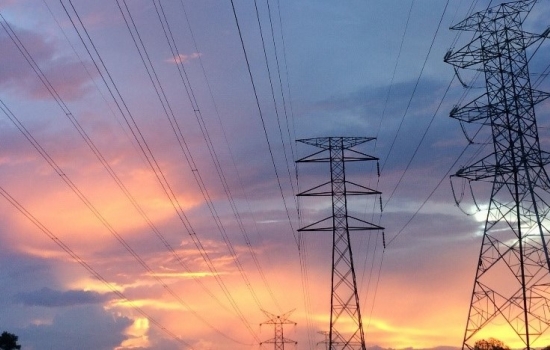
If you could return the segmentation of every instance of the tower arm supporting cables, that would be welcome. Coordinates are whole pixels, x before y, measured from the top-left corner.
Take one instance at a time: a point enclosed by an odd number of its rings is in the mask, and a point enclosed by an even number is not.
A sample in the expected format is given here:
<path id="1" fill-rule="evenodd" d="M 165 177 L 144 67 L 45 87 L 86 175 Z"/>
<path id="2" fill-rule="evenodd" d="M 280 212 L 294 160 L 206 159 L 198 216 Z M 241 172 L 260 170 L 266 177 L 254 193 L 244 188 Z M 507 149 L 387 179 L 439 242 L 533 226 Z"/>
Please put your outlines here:
<path id="1" fill-rule="evenodd" d="M 517 342 L 527 350 L 542 346 L 550 333 L 550 319 L 548 314 L 550 285 L 550 228 L 547 223 L 550 210 L 550 179 L 545 168 L 550 162 L 547 153 L 541 150 L 534 105 L 550 97 L 549 93 L 536 90 L 532 86 L 526 49 L 549 35 L 549 30 L 540 35 L 524 32 L 523 27 L 526 18 L 536 4 L 537 0 L 523 0 L 504 3 L 473 14 L 450 29 L 477 33 L 473 40 L 460 49 L 449 50 L 444 59 L 448 63 L 460 69 L 481 65 L 485 77 L 486 93 L 465 105 L 454 107 L 450 114 L 452 118 L 468 123 L 478 122 L 491 130 L 493 150 L 489 155 L 459 169 L 455 175 L 471 181 L 485 181 L 491 184 L 491 191 L 463 343 L 463 349 L 472 349 L 484 330 L 514 334 Z"/>

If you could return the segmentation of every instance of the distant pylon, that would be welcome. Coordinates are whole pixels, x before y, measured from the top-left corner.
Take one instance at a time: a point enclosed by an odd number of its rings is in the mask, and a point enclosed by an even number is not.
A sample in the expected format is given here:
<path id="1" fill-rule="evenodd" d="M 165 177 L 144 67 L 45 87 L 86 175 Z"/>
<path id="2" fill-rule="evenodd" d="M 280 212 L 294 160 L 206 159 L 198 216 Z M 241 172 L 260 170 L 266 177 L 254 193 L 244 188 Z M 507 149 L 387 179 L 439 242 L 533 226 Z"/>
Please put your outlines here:
<path id="1" fill-rule="evenodd" d="M 353 258 L 350 242 L 350 231 L 375 230 L 382 230 L 382 227 L 351 216 L 348 212 L 348 196 L 369 195 L 379 195 L 380 192 L 347 180 L 345 164 L 349 162 L 374 161 L 379 159 L 352 149 L 353 147 L 375 139 L 364 137 L 323 137 L 296 141 L 322 149 L 309 156 L 299 159 L 298 163 L 330 163 L 331 180 L 306 191 L 299 193 L 298 196 L 330 196 L 332 200 L 332 215 L 316 222 L 299 229 L 300 232 L 307 231 L 324 231 L 333 233 L 331 294 L 331 308 L 329 338 L 329 350 L 365 350 L 365 340 L 359 302 Z"/>
<path id="2" fill-rule="evenodd" d="M 260 346 L 264 344 L 274 344 L 274 350 L 285 350 L 285 344 L 297 344 L 297 342 L 293 340 L 284 337 L 284 332 L 283 325 L 287 324 L 296 325 L 296 323 L 288 319 L 294 310 L 288 312 L 282 315 L 275 315 L 263 310 L 262 310 L 269 320 L 260 324 L 263 325 L 268 324 L 274 326 L 274 337 L 270 339 L 260 343 Z"/>
<path id="3" fill-rule="evenodd" d="M 473 349 L 476 339 L 492 337 L 512 337 L 521 341 L 525 349 L 548 345 L 550 320 L 550 261 L 548 247 L 550 236 L 548 225 L 550 179 L 544 167 L 550 163 L 550 155 L 540 150 L 539 139 L 534 108 L 535 104 L 549 97 L 547 93 L 534 90 L 531 86 L 526 48 L 549 35 L 549 29 L 542 36 L 524 32 L 522 28 L 524 20 L 535 4 L 537 0 L 527 0 L 504 3 L 474 14 L 450 29 L 475 32 L 475 39 L 463 48 L 446 53 L 445 61 L 459 68 L 465 68 L 480 64 L 485 75 L 486 93 L 462 107 L 454 107 L 450 116 L 466 123 L 476 122 L 492 127 L 493 152 L 471 165 L 462 168 L 454 175 L 469 181 L 486 181 L 492 184 L 491 195 L 487 211 L 482 243 L 463 343 L 463 348 Z"/>
<path id="4" fill-rule="evenodd" d="M 330 350 L 330 332 L 326 331 L 320 331 L 316 333 L 318 333 L 324 336 L 324 340 L 317 343 L 317 346 L 322 345 L 324 345 L 326 350 Z M 335 339 L 338 339 L 338 341 L 333 341 L 333 345 L 337 345 L 340 340 L 343 339 L 336 330 L 333 329 L 333 331 Z"/>
<path id="5" fill-rule="evenodd" d="M 326 331 L 319 331 L 316 333 L 318 333 L 324 336 L 324 340 L 317 343 L 317 346 L 322 345 L 324 345 L 325 350 L 329 350 L 330 338 L 330 332 Z"/>

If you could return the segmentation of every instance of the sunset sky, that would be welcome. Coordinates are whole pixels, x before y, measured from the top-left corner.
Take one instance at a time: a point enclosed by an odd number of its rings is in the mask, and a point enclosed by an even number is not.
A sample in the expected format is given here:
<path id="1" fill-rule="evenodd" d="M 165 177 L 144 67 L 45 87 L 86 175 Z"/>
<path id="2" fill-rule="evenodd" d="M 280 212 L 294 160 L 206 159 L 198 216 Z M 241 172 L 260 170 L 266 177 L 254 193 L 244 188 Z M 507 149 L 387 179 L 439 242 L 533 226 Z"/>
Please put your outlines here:
<path id="1" fill-rule="evenodd" d="M 381 175 L 377 177 L 375 163 L 349 168 L 356 180 L 382 192 L 383 214 L 376 198 L 355 200 L 350 204 L 363 219 L 384 225 L 385 249 L 382 232 L 353 232 L 352 240 L 367 346 L 428 348 L 438 346 L 461 346 L 484 223 L 483 211 L 477 212 L 468 187 L 455 186 L 456 197 L 465 192 L 460 210 L 456 205 L 448 176 L 479 152 L 488 154 L 491 148 L 468 142 L 458 122 L 447 116 L 454 105 L 484 93 L 484 84 L 472 71 L 459 74 L 472 88 L 466 91 L 443 58 L 449 48 L 465 46 L 472 34 L 448 30 L 469 14 L 503 2 L 484 0 L 245 1 L 241 0 L 0 0 L 0 286 L 0 330 L 17 334 L 23 349 L 260 349 L 259 342 L 273 338 L 273 326 L 260 324 L 270 319 L 262 310 L 277 315 L 294 310 L 289 319 L 298 324 L 285 326 L 285 336 L 298 342 L 297 349 L 316 349 L 329 325 L 331 233 L 321 232 L 296 233 L 298 228 L 322 218 L 331 202 L 326 198 L 296 200 L 296 193 L 330 179 L 327 166 L 298 164 L 298 176 L 294 161 L 315 151 L 296 139 L 330 136 L 378 137 L 360 150 L 380 158 Z M 540 0 L 527 19 L 525 30 L 540 33 L 550 24 L 550 4 Z M 549 151 L 550 103 L 537 106 L 542 146 Z M 550 60 L 550 45 L 542 45 L 530 63 L 532 74 L 542 73 Z M 483 188 L 474 188 L 475 201 L 481 208 L 489 200 Z M 499 338 L 513 347 L 513 338 L 503 333 Z M 541 80 L 539 89 L 550 91 L 549 80 Z"/>

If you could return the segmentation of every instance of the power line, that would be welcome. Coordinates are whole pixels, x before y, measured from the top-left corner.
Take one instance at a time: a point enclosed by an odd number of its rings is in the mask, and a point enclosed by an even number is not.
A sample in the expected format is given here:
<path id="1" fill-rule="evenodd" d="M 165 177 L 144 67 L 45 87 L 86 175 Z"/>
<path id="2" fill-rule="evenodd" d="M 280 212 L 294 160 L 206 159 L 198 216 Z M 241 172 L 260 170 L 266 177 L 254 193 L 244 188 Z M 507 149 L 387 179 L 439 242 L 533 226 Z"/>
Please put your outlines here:
<path id="1" fill-rule="evenodd" d="M 442 23 L 444 16 L 446 13 L 449 4 L 449 0 L 447 0 L 438 24 L 437 28 L 435 32 L 421 69 L 420 73 L 417 79 L 412 93 L 404 113 L 402 117 L 397 130 L 391 144 L 387 155 L 383 163 L 382 162 L 381 170 L 384 169 L 388 159 L 391 154 L 398 136 L 402 127 L 405 117 L 409 110 L 418 87 L 429 57 L 433 48 L 434 44 Z"/>
<path id="2" fill-rule="evenodd" d="M 238 169 L 233 152 L 230 145 L 227 133 L 221 118 L 218 106 L 215 99 L 198 46 L 183 0 L 180 0 L 180 2 L 193 43 L 195 49 L 198 54 L 197 58 L 200 64 L 202 74 L 206 83 L 207 89 L 214 108 L 215 113 L 223 134 L 225 143 L 227 147 L 233 168 L 234 168 L 242 194 L 248 206 L 256 234 L 260 235 L 255 216 L 251 206 L 250 201 L 241 176 Z M 263 281 L 276 307 L 281 311 L 281 307 L 272 290 L 260 264 L 242 220 L 228 184 L 222 167 L 215 152 L 214 153 L 216 167 L 219 167 L 223 185 L 235 216 L 245 239 L 245 242 Z M 184 73 L 185 79 L 182 77 L 186 86 L 192 91 L 191 85 L 182 62 L 178 62 L 178 70 Z M 202 125 L 204 124 L 204 132 L 208 140 L 207 145 L 215 150 L 213 145 L 206 124 L 204 122 L 199 122 L 203 131 Z M 161 2 L 159 1 L 160 8 L 170 33 L 171 38 L 172 36 L 170 26 Z M 197 108 L 193 111 L 198 117 L 198 119 L 203 120 L 201 110 L 195 101 Z M 174 39 L 172 40 L 175 51 L 178 58 L 180 53 Z M 192 95 L 194 100 L 194 93 Z"/>
<path id="3" fill-rule="evenodd" d="M 57 164 L 45 150 L 36 140 L 13 113 L 5 104 L 1 99 L 0 101 L 0 108 L 5 115 L 9 118 L 25 137 L 60 177 L 71 189 L 77 196 L 90 210 L 94 215 L 108 230 L 116 239 L 149 274 L 162 286 L 185 308 L 206 325 L 228 339 L 233 341 L 238 342 L 232 338 L 214 327 L 195 311 L 178 295 L 174 292 L 172 288 L 163 281 L 159 276 L 127 242 L 107 221 L 103 216 Z"/>
<path id="4" fill-rule="evenodd" d="M 200 171 L 188 146 L 170 103 L 167 97 L 153 65 L 147 50 L 142 40 L 132 15 L 125 0 L 123 0 L 124 6 L 133 28 L 134 32 L 130 29 L 130 24 L 118 0 L 120 13 L 123 17 L 144 65 L 153 86 L 174 133 L 190 169 L 208 207 L 216 225 L 242 277 L 254 300 L 261 309 L 261 304 L 254 290 L 251 285 L 229 237 L 213 203 L 205 184 L 201 178 Z"/>
<path id="5" fill-rule="evenodd" d="M 69 255 L 92 275 L 106 286 L 116 295 L 120 298 L 125 300 L 131 307 L 141 315 L 146 318 L 163 332 L 181 344 L 187 346 L 192 350 L 191 345 L 179 337 L 173 332 L 168 329 L 161 323 L 137 305 L 99 273 L 69 247 L 29 212 L 13 197 L 2 187 L 0 185 L 0 194 L 33 224 L 46 235 L 56 244 Z"/>
<path id="6" fill-rule="evenodd" d="M 174 256 L 186 271 L 191 272 L 190 268 L 185 263 L 147 216 L 143 210 L 114 171 L 75 117 L 73 115 L 54 87 L 32 57 L 4 17 L 0 13 L 0 17 L 5 21 L 0 23 L 41 81 L 57 103 L 64 112 L 85 142 L 132 204 L 145 220 L 164 245 Z M 91 204 L 75 185 L 66 176 L 49 155 L 32 136 L 19 120 L 0 99 L 0 103 L 4 106 L 3 111 L 24 135 L 27 139 L 52 167 L 63 179 L 76 194 L 83 200 L 86 205 Z M 216 331 L 227 337 L 227 336 L 211 325 L 193 310 L 187 306 L 192 313 L 193 313 L 203 322 Z M 215 300 L 219 303 L 219 300 L 205 287 L 203 283 L 196 278 L 193 279 Z M 102 221 L 102 217 L 92 205 L 89 209 L 106 225 L 106 221 Z M 119 241 L 124 247 L 128 249 L 129 245 L 124 241 Z M 135 256 L 138 261 L 144 263 L 139 256 Z M 117 239 L 121 238 L 118 234 L 114 234 Z M 133 256 L 133 251 L 130 247 L 130 252 Z M 180 296 L 173 295 L 177 298 Z"/>
<path id="7" fill-rule="evenodd" d="M 292 178 L 289 159 L 284 142 L 284 140 L 279 113 L 276 100 L 273 82 L 271 75 L 271 71 L 268 58 L 259 12 L 257 4 L 257 0 L 254 0 L 254 4 L 260 35 L 268 78 L 271 90 L 271 92 L 278 128 L 280 138 L 289 180 L 293 194 L 295 193 L 294 184 Z M 273 27 L 271 17 L 271 12 L 269 4 L 267 0 L 269 18 L 270 24 L 272 41 L 275 51 L 274 55 L 276 60 L 276 66 L 280 83 L 281 83 L 281 79 L 279 63 L 278 59 Z M 282 85 L 281 87 L 281 91 L 283 102 L 283 109 L 286 117 L 286 109 L 284 103 L 284 95 L 282 92 Z M 288 143 L 292 144 L 291 139 Z M 287 118 L 287 126 L 288 124 L 288 116 Z M 293 158 L 296 155 L 292 154 Z M 295 164 L 293 164 L 294 168 Z"/>
<path id="8" fill-rule="evenodd" d="M 252 73 L 248 56 L 244 43 L 244 41 L 238 18 L 233 0 L 230 0 L 231 2 L 233 12 L 241 45 L 250 79 L 260 119 L 261 120 L 265 138 L 267 143 L 273 167 L 277 181 L 279 190 L 287 216 L 287 219 L 298 250 L 300 249 L 299 245 L 299 241 L 294 229 L 290 215 L 289 209 L 285 198 L 279 174 L 276 165 L 273 150 L 268 136 L 266 124 L 262 112 L 256 87 Z"/>
<path id="9" fill-rule="evenodd" d="M 203 259 L 232 306 L 245 326 L 256 339 L 258 337 L 252 329 L 237 305 L 219 274 L 207 252 L 198 237 L 189 220 L 184 212 L 178 199 L 177 198 L 149 147 L 135 120 L 104 62 L 93 42 L 78 13 L 74 7 L 71 0 L 68 0 L 82 29 L 91 46 L 102 66 L 113 88 L 111 88 L 84 38 L 64 3 L 60 0 L 63 7 L 73 26 L 85 48 L 117 106 L 126 123 L 131 130 L 134 137 L 152 170 L 166 195 L 169 199 L 181 222 L 188 233 Z"/>
<path id="10" fill-rule="evenodd" d="M 189 100 L 192 105 L 195 116 L 198 122 L 204 139 L 214 164 L 228 200 L 249 252 L 253 259 L 255 265 L 272 299 L 277 306 L 280 307 L 267 280 L 256 254 L 252 248 L 251 242 L 237 207 L 218 156 L 213 144 L 197 101 L 190 80 L 181 60 L 176 64 L 181 80 L 185 87 Z M 189 166 L 196 170 L 198 187 L 204 188 L 205 199 L 211 208 L 211 213 L 214 218 L 219 224 L 219 228 L 224 236 L 225 241 L 229 243 L 229 248 L 233 256 L 241 274 L 259 308 L 262 308 L 261 304 L 249 281 L 222 223 L 218 215 L 197 167 L 194 162 L 190 150 L 187 148 L 189 156 L 193 163 Z M 161 2 L 159 0 L 159 6 L 154 2 L 158 18 L 162 26 L 165 37 L 172 53 L 173 57 L 180 57 L 180 52 L 178 48 L 165 12 Z M 178 129 L 179 136 L 183 138 L 179 124 L 174 117 L 174 122 Z"/>
<path id="11" fill-rule="evenodd" d="M 116 173 L 88 135 L 84 130 L 82 126 L 73 115 L 48 79 L 34 60 L 23 44 L 19 39 L 16 34 L 5 19 L 1 17 L 5 21 L 6 25 L 2 24 L 6 31 L 9 29 L 8 33 L 20 51 L 44 84 L 54 99 L 69 119 L 94 154 L 102 164 L 113 179 L 134 207 L 143 218 L 155 234 L 180 265 L 189 273 L 191 270 L 158 229 L 152 222 Z M 205 286 L 199 278 L 192 276 L 193 280 L 211 297 L 223 308 L 227 310 L 226 308 L 212 292 Z"/>

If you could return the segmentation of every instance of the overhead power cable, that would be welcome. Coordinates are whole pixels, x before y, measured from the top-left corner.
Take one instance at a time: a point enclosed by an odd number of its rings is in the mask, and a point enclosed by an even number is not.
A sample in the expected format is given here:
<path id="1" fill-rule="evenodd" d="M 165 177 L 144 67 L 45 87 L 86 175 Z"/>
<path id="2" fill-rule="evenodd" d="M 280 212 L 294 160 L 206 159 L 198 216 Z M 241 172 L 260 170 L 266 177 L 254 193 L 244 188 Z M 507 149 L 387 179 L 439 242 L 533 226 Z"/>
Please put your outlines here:
<path id="1" fill-rule="evenodd" d="M 389 197 L 385 202 L 384 207 L 385 208 L 391 200 L 396 191 L 399 187 L 402 181 L 410 167 L 426 137 L 428 132 L 433 124 L 434 120 L 438 113 L 454 81 L 454 77 L 453 77 L 447 87 L 442 98 L 441 99 L 428 124 L 415 148 L 415 149 L 399 179 L 397 183 L 394 187 Z"/>
<path id="2" fill-rule="evenodd" d="M 292 136 L 288 135 L 290 140 L 296 140 L 296 133 L 295 120 L 293 106 L 292 102 L 293 100 L 292 95 L 292 91 L 290 85 L 289 71 L 288 67 L 287 58 L 283 21 L 282 21 L 280 1 L 277 0 L 277 12 L 279 21 L 279 25 L 281 33 L 281 43 L 283 56 L 284 70 L 286 81 L 286 89 L 288 92 L 288 109 L 290 112 L 290 119 L 291 123 L 287 122 L 287 126 L 291 126 Z M 291 145 L 291 149 L 294 159 L 296 159 L 296 153 L 295 148 Z M 281 87 L 283 85 L 281 82 Z M 284 96 L 284 92 L 282 95 Z M 294 168 L 297 169 L 297 167 Z"/>
<path id="3" fill-rule="evenodd" d="M 75 261 L 88 271 L 88 272 L 107 287 L 118 297 L 126 301 L 129 306 L 170 337 L 182 345 L 187 346 L 191 350 L 193 349 L 190 344 L 186 342 L 168 329 L 161 323 L 144 310 L 138 306 L 97 271 L 77 254 L 59 238 L 53 233 L 36 218 L 22 205 L 2 187 L 0 187 L 0 195 L 3 197 L 31 222 L 34 225 L 64 251 Z"/>
<path id="4" fill-rule="evenodd" d="M 209 95 L 212 102 L 217 119 L 222 131 L 224 139 L 241 191 L 250 213 L 256 234 L 260 236 L 259 231 L 253 210 L 241 176 L 237 166 L 227 133 L 221 118 L 218 106 L 215 100 L 214 96 L 201 56 L 193 30 L 190 23 L 184 3 L 180 0 L 186 23 L 192 39 L 195 50 L 198 54 L 197 58 L 200 64 L 203 77 L 204 77 Z M 222 183 L 230 204 L 242 233 L 249 251 L 264 283 L 276 307 L 282 312 L 282 309 L 277 300 L 260 264 L 242 219 L 223 170 L 210 136 L 205 121 L 199 121 L 199 125 L 204 125 L 204 133 L 207 140 L 207 145 L 212 148 L 215 164 L 222 179 Z M 175 51 L 176 57 L 180 57 L 180 52 L 173 37 L 167 17 L 161 2 L 158 2 L 169 32 Z M 178 69 L 186 87 L 189 86 L 189 90 L 193 91 L 183 63 L 180 60 Z M 195 101 L 196 109 L 194 112 L 199 120 L 203 120 L 201 110 Z M 189 95 L 195 100 L 194 94 Z"/>
<path id="5" fill-rule="evenodd" d="M 230 336 L 219 330 L 207 321 L 198 313 L 194 310 L 168 285 L 164 281 L 145 261 L 111 225 L 99 211 L 81 191 L 41 145 L 36 140 L 15 115 L 5 104 L 1 99 L 0 101 L 0 108 L 8 118 L 18 129 L 54 171 L 61 178 L 102 224 L 125 249 L 144 269 L 152 277 L 164 288 L 186 309 L 207 326 L 219 334 L 232 341 L 243 344 Z"/>
<path id="6" fill-rule="evenodd" d="M 437 28 L 435 32 L 428 51 L 424 60 L 421 70 L 417 79 L 410 98 L 404 113 L 401 119 L 397 130 L 391 144 L 387 155 L 383 163 L 382 162 L 381 170 L 383 170 L 391 154 L 398 136 L 402 127 L 404 120 L 407 115 L 418 87 L 421 79 L 429 57 L 432 51 L 436 38 L 438 34 L 444 17 L 447 11 L 448 6 L 450 0 L 447 0 L 438 24 Z"/>
<path id="7" fill-rule="evenodd" d="M 409 219 L 397 233 L 396 235 L 389 240 L 386 246 L 390 246 L 397 237 L 401 235 L 407 226 L 413 221 L 416 216 L 422 209 L 433 195 L 439 187 L 448 176 L 452 170 L 465 153 L 470 146 L 469 143 L 462 151 L 457 158 L 449 168 L 434 188 L 429 194 L 419 207 Z M 476 136 L 481 129 L 481 126 L 476 134 Z"/>
<path id="8" fill-rule="evenodd" d="M 62 0 L 60 0 L 63 7 L 73 26 L 102 79 L 117 107 L 131 131 L 150 167 L 177 214 L 179 219 L 188 233 L 200 254 L 214 277 L 243 324 L 249 331 L 254 338 L 259 339 L 242 313 L 213 263 L 208 253 L 202 244 L 185 213 L 178 199 L 155 158 L 152 152 L 119 90 L 96 47 L 95 46 L 82 20 L 73 5 L 71 0 L 68 0 L 79 24 L 82 29 L 80 30 Z M 90 44 L 86 43 L 85 36 Z M 97 60 L 99 60 L 101 67 L 98 65 Z M 96 57 L 92 54 L 91 50 L 95 53 Z M 103 71 L 107 75 L 108 81 L 104 74 Z"/>
<path id="9" fill-rule="evenodd" d="M 78 121 L 73 115 L 52 84 L 39 67 L 4 17 L 0 14 L 3 21 L 0 23 L 46 88 L 91 150 L 136 209 L 143 217 L 156 235 L 170 252 L 175 256 L 176 260 L 188 272 L 192 272 L 191 270 L 179 255 L 171 246 L 160 232 L 150 220 L 98 149 Z M 64 173 L 42 147 L 35 140 L 11 111 L 4 105 L 6 115 L 12 121 L 57 173 L 63 174 L 62 178 L 77 195 L 88 207 L 96 216 L 111 232 L 117 239 L 121 238 L 103 218 L 74 184 L 67 178 L 66 180 Z M 231 337 L 218 330 L 193 310 L 178 296 L 167 286 L 167 287 L 176 298 L 183 302 L 184 306 L 200 320 L 217 332 L 229 339 L 233 340 Z M 212 292 L 208 290 L 198 278 L 192 277 L 205 291 L 209 295 L 223 307 L 226 308 L 219 301 Z M 127 243 L 123 240 L 119 241 L 126 249 L 130 248 L 129 252 L 133 255 L 133 251 Z M 136 254 L 134 257 L 143 265 L 144 261 Z M 149 267 L 144 266 L 148 271 Z"/>
<path id="10" fill-rule="evenodd" d="M 438 106 L 436 111 L 433 116 L 425 131 L 412 156 L 407 166 L 398 183 L 394 188 L 392 192 L 388 201 L 386 201 L 386 205 L 393 196 L 397 188 L 398 187 L 410 166 L 421 145 L 425 139 L 425 137 L 429 129 L 432 124 L 435 117 L 444 99 L 450 88 L 452 80 L 447 89 Z M 373 303 L 369 317 L 369 324 L 370 326 L 370 321 L 374 309 L 374 305 L 381 276 L 380 275 L 382 267 L 385 250 L 384 249 L 382 253 L 382 257 L 380 263 L 377 280 L 374 291 Z M 406 225 L 399 231 L 398 236 L 412 220 L 422 208 L 442 182 L 442 179 L 432 193 L 415 213 Z M 406 23 L 407 23 L 405 27 L 405 31 L 402 37 L 402 41 L 401 45 L 402 47 L 403 42 L 407 29 L 413 4 L 411 2 L 411 7 L 409 10 L 408 18 Z M 478 0 L 474 0 L 471 5 L 468 11 L 470 13 L 473 11 L 475 4 Z M 440 23 L 434 36 L 434 40 L 437 35 L 437 31 L 439 30 L 445 10 L 441 18 Z M 372 268 L 375 265 L 371 266 L 371 271 L 368 278 L 369 284 L 372 278 Z M 461 33 L 457 33 L 453 42 L 456 43 L 460 34 Z M 397 237 L 395 235 L 388 244 L 385 244 L 385 248 Z M 388 99 L 388 97 L 384 106 L 384 110 L 385 110 Z M 394 70 L 394 74 L 398 63 L 397 61 Z M 401 46 L 398 55 L 398 58 L 401 53 Z M 390 82 L 390 89 L 393 84 Z M 476 80 L 475 76 L 473 80 Z M 413 95 L 410 99 L 412 100 Z M 419 77 L 418 79 L 420 79 L 420 75 Z M 433 40 L 432 45 L 433 47 Z M 393 76 L 392 81 L 393 83 Z M 366 258 L 365 263 L 366 265 Z M 430 48 L 431 51 L 431 45 Z M 373 262 L 374 265 L 374 259 Z M 368 288 L 367 291 L 368 294 Z M 456 12 L 455 15 L 456 17 Z M 429 57 L 429 52 L 428 55 Z M 389 91 L 388 94 L 389 96 Z M 414 96 L 414 91 L 413 94 Z M 366 296 L 365 299 L 366 301 Z"/>
<path id="11" fill-rule="evenodd" d="M 385 119 L 386 112 L 390 96 L 393 88 L 397 70 L 401 56 L 406 36 L 408 30 L 412 12 L 414 6 L 415 0 L 411 0 L 411 5 L 408 11 L 407 18 L 405 22 L 404 30 L 402 35 L 398 52 L 395 62 L 393 70 L 388 89 L 386 95 L 382 112 L 380 120 L 376 134 L 377 138 L 374 142 L 374 150 L 376 150 L 378 139 L 384 119 Z"/>
<path id="12" fill-rule="evenodd" d="M 89 136 L 80 123 L 72 113 L 67 105 L 58 93 L 55 88 L 26 48 L 13 29 L 0 13 L 0 17 L 4 22 L 0 23 L 12 40 L 45 87 L 82 138 L 93 153 L 130 202 L 170 253 L 174 256 L 175 260 L 183 267 L 186 272 L 192 272 L 188 265 L 169 243 L 164 236 L 147 215 L 131 193 Z M 191 278 L 211 297 L 223 308 L 226 308 L 213 293 L 204 285 L 200 279 L 196 277 Z"/>
<path id="13" fill-rule="evenodd" d="M 269 62 L 264 37 L 262 25 L 260 20 L 260 16 L 257 3 L 257 0 L 254 0 L 255 11 L 262 45 L 267 72 L 273 104 L 275 114 L 284 157 L 289 180 L 293 194 L 296 193 L 295 190 L 290 169 L 290 163 L 292 161 L 292 165 L 296 167 L 292 159 L 289 162 L 289 159 L 285 145 L 284 139 L 278 107 L 275 95 L 275 91 Z M 279 63 L 278 59 L 273 27 L 271 19 L 271 11 L 267 0 L 272 40 L 275 52 L 276 66 L 280 84 L 282 84 L 281 79 Z M 282 86 L 281 91 L 283 102 L 283 110 L 286 117 L 286 108 L 284 102 L 284 94 L 282 94 Z M 293 140 L 288 140 L 291 145 Z M 288 125 L 288 115 L 287 117 L 287 127 Z M 297 201 L 296 197 L 294 196 L 295 201 Z M 292 152 L 292 156 L 295 157 L 295 156 Z"/>
<path id="14" fill-rule="evenodd" d="M 125 13 L 119 3 L 119 8 L 145 67 L 159 99 L 163 107 L 166 116 L 169 120 L 173 131 L 177 138 L 181 149 L 190 168 L 197 184 L 210 211 L 212 217 L 226 245 L 247 288 L 250 292 L 259 309 L 263 309 L 261 303 L 249 279 L 221 220 L 200 174 L 200 171 L 186 142 L 179 124 L 154 67 L 144 43 L 143 42 L 136 24 L 125 0 L 123 2 L 126 13 Z M 176 42 L 170 42 L 167 32 L 155 2 L 154 3 L 167 40 L 172 50 L 172 45 Z M 195 102 L 194 107 L 195 112 L 199 110 L 195 100 L 191 99 L 189 92 L 190 85 L 188 81 L 186 88 L 191 103 Z M 221 168 L 217 167 L 218 173 L 223 184 L 223 177 L 220 173 Z M 214 162 L 216 163 L 216 157 L 211 153 Z M 205 137 L 203 125 L 200 126 L 203 131 L 203 137 Z M 229 201 L 231 201 L 230 193 L 227 193 Z M 133 30 L 129 27 L 131 22 Z"/>
<path id="15" fill-rule="evenodd" d="M 289 100 L 289 108 L 287 105 L 284 92 L 277 46 L 271 8 L 269 0 L 266 0 L 268 16 L 275 59 L 280 92 L 286 124 L 286 129 L 290 145 L 291 153 L 293 159 L 297 159 L 296 152 L 293 145 L 295 138 L 294 117 L 291 100 L 291 93 L 289 79 L 284 36 L 280 6 L 280 2 L 277 0 L 277 11 L 279 18 L 283 56 L 285 67 Z M 304 302 L 306 323 L 309 348 L 315 347 L 311 334 L 314 330 L 310 317 L 311 303 L 311 297 L 309 291 L 309 275 L 307 263 L 307 258 L 308 252 L 304 234 L 298 232 L 300 273 L 303 300 Z M 260 32 L 265 61 L 271 89 L 281 139 L 290 182 L 293 193 L 299 193 L 298 168 L 294 162 L 294 169 L 297 192 L 295 191 L 288 164 L 288 158 L 284 144 L 284 139 L 282 133 L 273 86 L 265 42 L 257 2 L 256 0 L 254 2 L 256 15 Z M 295 201 L 298 218 L 301 221 L 299 210 L 299 197 L 295 196 Z M 289 115 L 288 110 L 290 110 L 294 134 L 291 137 Z"/>
<path id="16" fill-rule="evenodd" d="M 214 146 L 194 93 L 192 86 L 182 61 L 180 59 L 176 64 L 180 77 L 200 128 L 211 158 L 214 164 L 219 178 L 235 218 L 249 252 L 253 259 L 255 265 L 274 303 L 280 308 L 257 257 L 234 199 L 224 171 Z M 211 215 L 218 224 L 218 227 L 238 267 L 243 279 L 250 291 L 259 309 L 263 308 L 250 282 L 227 234 L 224 226 L 219 217 L 200 174 L 200 171 L 194 161 L 192 153 L 185 143 L 177 118 L 173 118 L 177 130 L 176 136 L 180 138 L 184 142 L 188 156 L 188 163 L 191 168 L 198 186 L 202 189 L 204 189 L 203 196 L 211 209 Z M 159 0 L 158 4 L 154 1 L 155 10 L 173 57 L 180 57 L 180 52 L 174 38 L 172 30 L 161 2 Z M 150 64 L 152 69 L 155 70 L 151 62 Z M 146 47 L 142 44 L 144 51 Z M 169 106 L 168 100 L 166 101 Z"/>
<path id="17" fill-rule="evenodd" d="M 291 220 L 288 206 L 284 194 L 280 178 L 275 161 L 274 154 L 268 134 L 266 125 L 260 103 L 256 87 L 252 73 L 248 56 L 238 18 L 233 0 L 230 0 L 239 37 L 251 83 L 256 103 L 263 129 L 266 141 L 269 151 L 278 186 L 285 210 L 290 228 L 298 250 L 300 249 L 298 237 L 297 237 Z"/>

